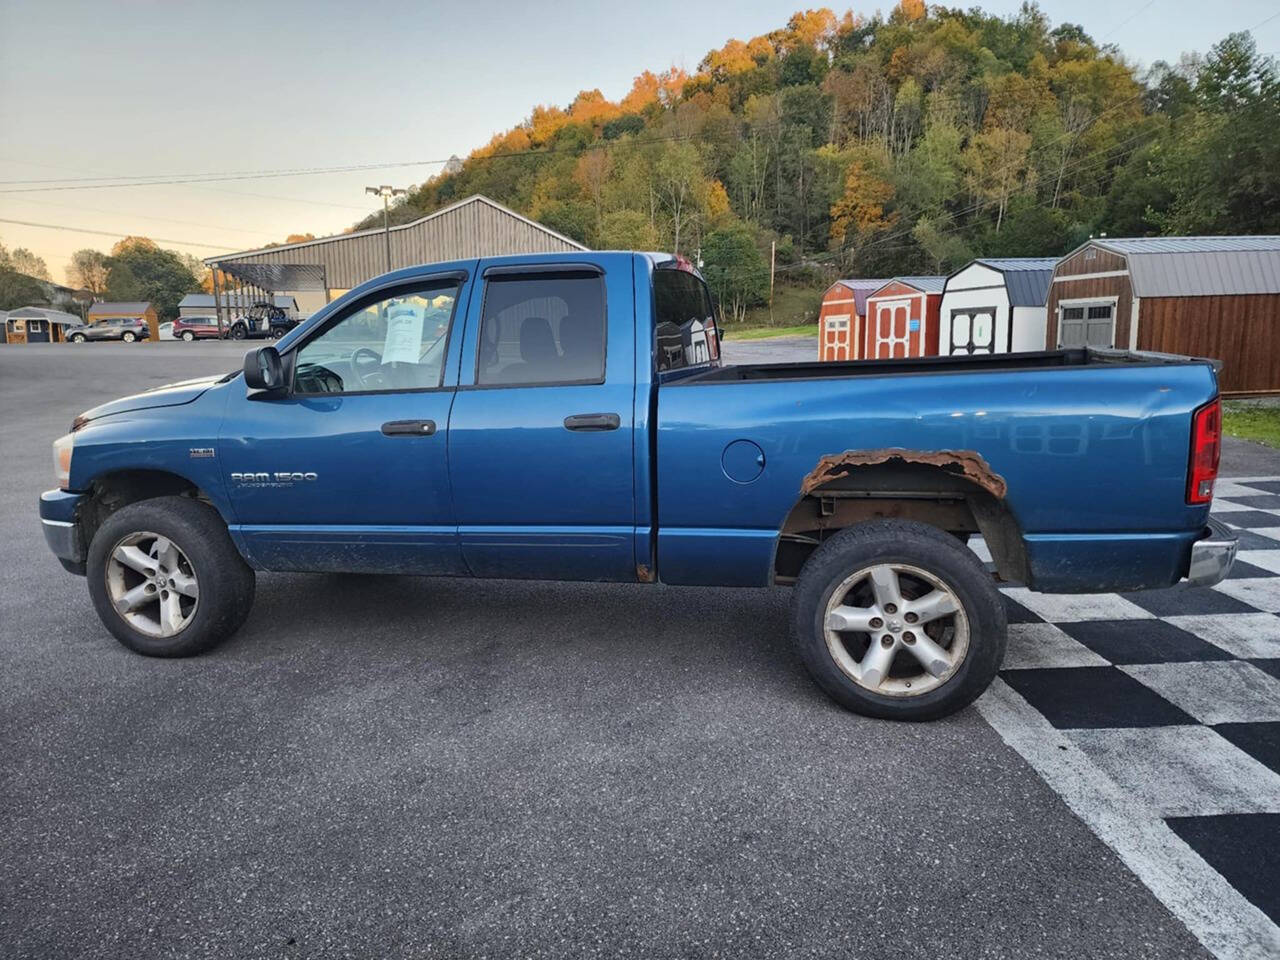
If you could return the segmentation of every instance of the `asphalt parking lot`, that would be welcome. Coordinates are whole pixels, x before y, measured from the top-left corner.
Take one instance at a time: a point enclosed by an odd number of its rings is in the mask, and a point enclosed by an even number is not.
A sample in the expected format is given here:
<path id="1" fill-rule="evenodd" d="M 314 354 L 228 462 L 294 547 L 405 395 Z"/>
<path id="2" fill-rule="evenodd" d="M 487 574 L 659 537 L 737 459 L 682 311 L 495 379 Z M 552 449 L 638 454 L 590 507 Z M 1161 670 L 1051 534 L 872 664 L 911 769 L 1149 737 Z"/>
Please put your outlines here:
<path id="1" fill-rule="evenodd" d="M 53 484 L 49 442 L 93 403 L 168 381 L 237 368 L 244 344 L 169 344 L 0 347 L 0 711 L 4 732 L 0 794 L 0 952 L 13 957 L 380 957 L 392 955 L 522 957 L 1207 957 L 1195 938 L 973 708 L 943 722 L 909 726 L 868 720 L 837 709 L 812 686 L 786 643 L 787 592 L 260 574 L 255 610 L 234 641 L 199 659 L 157 662 L 128 653 L 99 626 L 81 579 L 64 573 L 43 544 L 36 513 L 37 493 Z M 728 341 L 725 356 L 743 360 L 755 345 Z"/>

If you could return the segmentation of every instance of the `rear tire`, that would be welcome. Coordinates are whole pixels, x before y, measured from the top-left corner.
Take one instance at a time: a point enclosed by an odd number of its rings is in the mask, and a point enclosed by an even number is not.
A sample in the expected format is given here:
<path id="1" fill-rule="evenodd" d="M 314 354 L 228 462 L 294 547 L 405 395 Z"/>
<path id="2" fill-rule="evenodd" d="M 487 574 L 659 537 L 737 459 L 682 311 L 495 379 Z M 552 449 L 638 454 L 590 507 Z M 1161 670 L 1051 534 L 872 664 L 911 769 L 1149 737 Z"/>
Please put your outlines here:
<path id="1" fill-rule="evenodd" d="M 247 617 L 255 594 L 255 575 L 236 549 L 219 514 L 209 505 L 189 498 L 173 496 L 147 500 L 128 505 L 110 515 L 93 537 L 87 556 L 87 580 L 91 599 L 103 624 L 123 645 L 140 654 L 161 657 L 185 657 L 205 652 L 233 635 Z M 171 591 L 176 610 L 171 629 L 166 628 L 166 606 Z"/>
<path id="2" fill-rule="evenodd" d="M 942 718 L 968 705 L 988 687 L 1002 663 L 1007 639 L 1006 608 L 990 574 L 975 555 L 950 534 L 920 522 L 881 519 L 846 529 L 826 540 L 807 560 L 795 585 L 792 601 L 792 633 L 798 651 L 816 684 L 843 707 L 870 717 L 915 721 Z"/>
<path id="3" fill-rule="evenodd" d="M 182 332 L 181 339 L 186 342 L 191 342 L 195 340 L 195 335 L 192 331 L 188 330 Z"/>
<path id="4" fill-rule="evenodd" d="M 136 341 L 137 337 L 132 331 L 127 331 L 122 334 L 122 338 L 123 342 L 128 343 L 132 343 Z"/>

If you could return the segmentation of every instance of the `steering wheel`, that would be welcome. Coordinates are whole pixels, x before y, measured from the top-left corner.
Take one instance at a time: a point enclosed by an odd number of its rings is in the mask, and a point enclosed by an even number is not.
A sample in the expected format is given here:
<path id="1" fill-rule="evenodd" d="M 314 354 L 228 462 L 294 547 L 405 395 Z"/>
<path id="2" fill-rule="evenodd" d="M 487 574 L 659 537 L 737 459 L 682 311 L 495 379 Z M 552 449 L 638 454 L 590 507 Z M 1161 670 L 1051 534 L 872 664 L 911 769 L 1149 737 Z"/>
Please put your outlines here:
<path id="1" fill-rule="evenodd" d="M 368 347 L 359 347 L 352 352 L 349 363 L 351 371 L 362 389 L 367 390 L 386 389 L 387 385 L 386 373 L 382 368 L 382 356 L 376 351 Z M 361 363 L 372 364 L 372 368 L 367 366 L 362 370 Z"/>

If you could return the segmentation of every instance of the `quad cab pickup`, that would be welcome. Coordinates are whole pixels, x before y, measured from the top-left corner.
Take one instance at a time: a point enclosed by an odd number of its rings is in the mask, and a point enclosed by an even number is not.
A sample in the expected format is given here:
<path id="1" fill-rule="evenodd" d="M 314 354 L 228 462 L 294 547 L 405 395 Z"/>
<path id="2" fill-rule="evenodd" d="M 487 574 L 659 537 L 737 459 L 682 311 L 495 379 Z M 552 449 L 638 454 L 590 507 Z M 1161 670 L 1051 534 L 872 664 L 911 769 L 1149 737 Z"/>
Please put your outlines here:
<path id="1" fill-rule="evenodd" d="M 1222 579 L 1234 559 L 1235 540 L 1208 517 L 1218 463 L 1220 416 L 1215 369 L 1207 360 L 1079 349 L 981 357 L 723 366 L 712 299 L 688 263 L 662 254 L 583 253 L 460 261 L 404 269 L 357 287 L 278 341 L 247 354 L 242 372 L 164 387 L 88 410 L 54 446 L 58 484 L 39 501 L 45 536 L 67 570 L 87 575 L 90 597 L 105 626 L 128 648 L 157 657 L 199 654 L 234 633 L 250 612 L 256 571 L 324 571 L 793 588 L 791 633 L 817 685 L 849 709 L 880 717 L 927 720 L 971 702 L 992 680 L 1004 652 L 1007 616 L 992 573 L 964 543 L 975 532 L 985 537 L 999 579 L 1050 592 L 1135 590 Z"/>

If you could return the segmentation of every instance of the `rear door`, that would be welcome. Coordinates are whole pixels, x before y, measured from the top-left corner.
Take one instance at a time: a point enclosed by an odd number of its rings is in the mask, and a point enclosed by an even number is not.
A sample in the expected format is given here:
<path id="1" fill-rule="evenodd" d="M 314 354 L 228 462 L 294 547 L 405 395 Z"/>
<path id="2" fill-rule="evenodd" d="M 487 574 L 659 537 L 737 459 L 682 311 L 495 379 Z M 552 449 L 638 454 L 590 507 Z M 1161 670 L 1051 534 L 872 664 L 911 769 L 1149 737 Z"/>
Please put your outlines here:
<path id="1" fill-rule="evenodd" d="M 636 523 L 632 444 L 634 389 L 634 305 L 631 255 L 603 255 L 585 264 L 557 258 L 541 264 L 490 262 L 472 299 L 458 390 L 449 423 L 449 464 L 462 553 L 475 576 L 620 581 L 636 579 L 634 548 Z"/>

